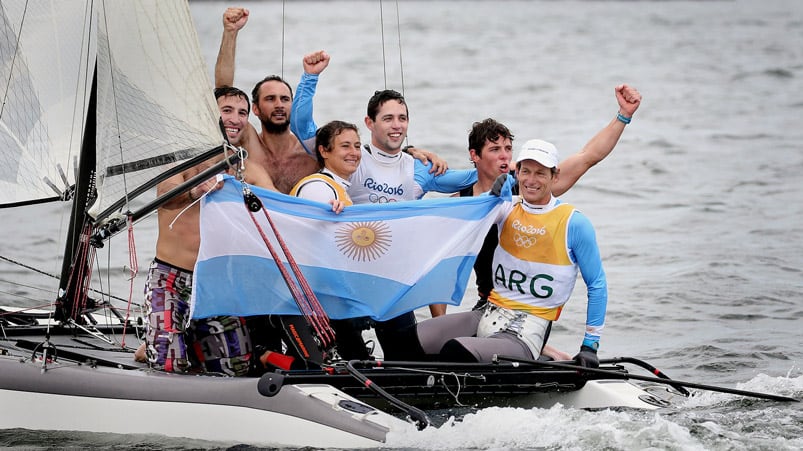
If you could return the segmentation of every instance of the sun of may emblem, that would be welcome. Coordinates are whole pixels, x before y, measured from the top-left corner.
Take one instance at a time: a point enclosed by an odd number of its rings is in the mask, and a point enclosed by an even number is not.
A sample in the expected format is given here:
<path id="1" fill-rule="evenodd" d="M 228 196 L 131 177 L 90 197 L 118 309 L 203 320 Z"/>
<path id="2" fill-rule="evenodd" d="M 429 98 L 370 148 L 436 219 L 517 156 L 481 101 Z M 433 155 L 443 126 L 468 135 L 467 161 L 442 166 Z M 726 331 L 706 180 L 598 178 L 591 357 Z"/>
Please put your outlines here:
<path id="1" fill-rule="evenodd" d="M 336 233 L 335 239 L 339 250 L 345 255 L 353 260 L 362 261 L 369 261 L 377 259 L 386 253 L 392 240 L 390 229 L 384 222 L 359 222 L 355 223 L 344 224 Z"/>

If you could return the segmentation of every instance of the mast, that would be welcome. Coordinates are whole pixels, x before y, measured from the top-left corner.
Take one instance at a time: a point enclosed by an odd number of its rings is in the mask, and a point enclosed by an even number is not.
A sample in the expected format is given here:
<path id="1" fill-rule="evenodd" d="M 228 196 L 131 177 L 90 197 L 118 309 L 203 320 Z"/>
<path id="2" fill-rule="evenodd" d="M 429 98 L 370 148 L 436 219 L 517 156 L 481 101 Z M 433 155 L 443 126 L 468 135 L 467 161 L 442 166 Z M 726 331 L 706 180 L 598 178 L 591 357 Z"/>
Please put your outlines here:
<path id="1" fill-rule="evenodd" d="M 86 117 L 83 137 L 78 166 L 78 177 L 76 181 L 70 220 L 69 224 L 59 285 L 58 298 L 55 311 L 55 320 L 63 322 L 73 318 L 71 313 L 75 302 L 80 293 L 80 282 L 74 278 L 71 282 L 71 275 L 79 273 L 78 268 L 91 264 L 87 261 L 78 261 L 78 251 L 81 244 L 81 236 L 84 226 L 89 219 L 87 212 L 89 206 L 88 202 L 94 188 L 94 174 L 96 165 L 97 93 L 97 63 L 95 63 Z"/>

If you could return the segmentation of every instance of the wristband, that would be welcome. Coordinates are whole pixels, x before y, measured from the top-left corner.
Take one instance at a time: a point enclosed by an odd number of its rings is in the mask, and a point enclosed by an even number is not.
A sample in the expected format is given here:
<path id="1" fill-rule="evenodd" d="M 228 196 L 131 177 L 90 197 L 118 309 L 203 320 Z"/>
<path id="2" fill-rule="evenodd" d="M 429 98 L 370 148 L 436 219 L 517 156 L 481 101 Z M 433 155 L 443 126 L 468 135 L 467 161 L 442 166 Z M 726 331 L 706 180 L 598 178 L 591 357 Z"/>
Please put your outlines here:
<path id="1" fill-rule="evenodd" d="M 597 341 L 592 341 L 588 339 L 584 339 L 581 345 L 581 347 L 587 347 L 596 352 L 599 346 L 599 342 Z"/>
<path id="2" fill-rule="evenodd" d="M 617 116 L 617 120 L 618 120 L 626 125 L 630 123 L 632 119 L 632 117 L 626 117 L 620 113 L 618 113 Z"/>

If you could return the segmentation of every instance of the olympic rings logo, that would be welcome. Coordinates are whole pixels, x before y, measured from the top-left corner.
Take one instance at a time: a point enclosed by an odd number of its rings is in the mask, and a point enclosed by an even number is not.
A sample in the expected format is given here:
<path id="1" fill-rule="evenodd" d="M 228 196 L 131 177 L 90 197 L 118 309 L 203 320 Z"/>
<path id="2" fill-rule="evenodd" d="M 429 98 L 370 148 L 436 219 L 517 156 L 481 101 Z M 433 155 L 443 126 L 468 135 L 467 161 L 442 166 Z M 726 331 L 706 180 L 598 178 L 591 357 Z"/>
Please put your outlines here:
<path id="1" fill-rule="evenodd" d="M 517 247 L 529 248 L 536 244 L 536 238 L 525 235 L 520 234 L 515 232 L 514 237 L 514 242 Z"/>
<path id="2" fill-rule="evenodd" d="M 372 194 L 369 194 L 369 201 L 372 203 L 383 203 L 396 202 L 396 199 L 385 197 L 387 196 L 381 196 L 374 193 L 370 193 Z"/>

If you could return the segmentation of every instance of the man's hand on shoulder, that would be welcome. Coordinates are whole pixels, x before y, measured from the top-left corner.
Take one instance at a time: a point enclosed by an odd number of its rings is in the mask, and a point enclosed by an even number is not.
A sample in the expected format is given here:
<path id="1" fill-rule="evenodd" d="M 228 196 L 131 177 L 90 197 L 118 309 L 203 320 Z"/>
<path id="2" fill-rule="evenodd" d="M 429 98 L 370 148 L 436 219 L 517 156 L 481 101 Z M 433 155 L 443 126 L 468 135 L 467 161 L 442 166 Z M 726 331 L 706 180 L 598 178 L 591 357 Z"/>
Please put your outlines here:
<path id="1" fill-rule="evenodd" d="M 238 31 L 244 27 L 247 22 L 250 13 L 247 9 L 240 7 L 230 7 L 224 12 L 223 19 L 224 31 Z"/>
<path id="2" fill-rule="evenodd" d="M 317 75 L 323 72 L 323 71 L 328 65 L 330 61 L 330 57 L 324 50 L 319 50 L 305 55 L 302 60 L 304 72 L 308 74 Z"/>
<path id="3" fill-rule="evenodd" d="M 431 167 L 428 173 L 439 176 L 445 173 L 448 169 L 448 165 L 447 161 L 441 158 L 433 152 L 411 146 L 406 146 L 403 150 L 422 163 L 422 164 L 427 165 L 431 162 Z"/>

